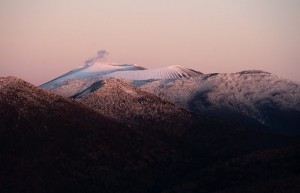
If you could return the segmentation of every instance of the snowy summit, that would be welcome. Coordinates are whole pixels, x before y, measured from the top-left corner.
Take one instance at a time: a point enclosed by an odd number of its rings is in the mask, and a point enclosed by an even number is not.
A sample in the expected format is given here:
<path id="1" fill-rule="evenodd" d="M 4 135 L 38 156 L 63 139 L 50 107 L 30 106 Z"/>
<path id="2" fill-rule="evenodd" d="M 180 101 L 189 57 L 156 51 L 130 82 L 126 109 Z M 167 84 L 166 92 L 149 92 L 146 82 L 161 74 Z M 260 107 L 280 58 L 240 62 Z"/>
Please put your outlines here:
<path id="1" fill-rule="evenodd" d="M 198 75 L 202 73 L 182 67 L 177 65 L 164 67 L 160 68 L 151 69 L 147 69 L 143 67 L 132 64 L 125 64 L 111 63 L 99 61 L 95 61 L 97 62 L 87 64 L 81 67 L 76 68 L 65 74 L 53 80 L 42 85 L 43 88 L 51 88 L 56 86 L 67 80 L 74 79 L 87 79 L 104 77 L 117 78 L 131 80 L 140 80 L 161 79 L 173 79 L 185 77 L 189 77 Z"/>

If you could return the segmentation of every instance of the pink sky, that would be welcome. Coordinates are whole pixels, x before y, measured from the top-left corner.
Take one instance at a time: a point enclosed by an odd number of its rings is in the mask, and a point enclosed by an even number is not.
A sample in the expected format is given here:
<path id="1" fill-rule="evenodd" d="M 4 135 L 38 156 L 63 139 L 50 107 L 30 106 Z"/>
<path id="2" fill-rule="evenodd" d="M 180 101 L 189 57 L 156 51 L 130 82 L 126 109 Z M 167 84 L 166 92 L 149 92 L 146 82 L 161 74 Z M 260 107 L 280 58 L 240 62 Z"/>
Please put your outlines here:
<path id="1" fill-rule="evenodd" d="M 258 69 L 268 71 L 289 79 L 300 82 L 300 0 L 254 0 L 250 1 L 242 0 L 159 0 L 106 0 L 54 0 L 50 1 L 42 0 L 29 0 L 25 1 L 11 0 L 0 0 L 0 76 L 14 75 L 38 85 L 56 77 L 78 66 L 82 66 L 86 59 L 94 56 L 98 50 L 105 49 L 110 53 L 108 60 L 113 62 L 128 63 L 134 63 L 149 68 L 173 65 L 180 65 L 206 73 L 219 72 L 235 72 L 250 69 Z"/>

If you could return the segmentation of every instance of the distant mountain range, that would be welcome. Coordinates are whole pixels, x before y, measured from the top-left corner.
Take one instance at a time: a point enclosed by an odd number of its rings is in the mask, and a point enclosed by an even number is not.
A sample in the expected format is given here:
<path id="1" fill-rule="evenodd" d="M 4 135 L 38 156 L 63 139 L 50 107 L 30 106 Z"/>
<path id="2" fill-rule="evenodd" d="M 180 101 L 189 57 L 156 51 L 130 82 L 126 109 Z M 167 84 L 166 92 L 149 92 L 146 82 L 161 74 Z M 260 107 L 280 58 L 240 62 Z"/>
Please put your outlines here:
<path id="1" fill-rule="evenodd" d="M 299 85 L 266 72 L 258 71 L 247 71 L 229 74 L 205 74 L 178 66 L 173 66 L 149 70 L 139 66 L 126 64 L 114 64 L 95 62 L 73 70 L 49 82 L 37 87 L 15 77 L 0 77 L 0 192 L 70 192 L 141 193 L 202 192 L 206 193 L 229 192 L 287 192 L 300 192 L 300 139 L 299 133 L 300 92 Z"/>
<path id="2" fill-rule="evenodd" d="M 70 97 L 77 95 L 87 89 L 93 84 L 99 81 L 105 81 L 108 77 L 113 78 L 121 78 L 129 84 L 138 87 L 143 90 L 161 97 L 193 112 L 232 121 L 239 123 L 263 128 L 273 132 L 281 133 L 291 135 L 299 135 L 300 131 L 299 127 L 300 123 L 300 85 L 267 72 L 255 70 L 228 74 L 217 74 L 219 73 L 206 74 L 178 66 L 172 66 L 154 69 L 148 69 L 138 66 L 126 64 L 113 64 L 97 62 L 74 70 L 45 84 L 41 85 L 42 88 L 51 90 L 63 96 Z"/>

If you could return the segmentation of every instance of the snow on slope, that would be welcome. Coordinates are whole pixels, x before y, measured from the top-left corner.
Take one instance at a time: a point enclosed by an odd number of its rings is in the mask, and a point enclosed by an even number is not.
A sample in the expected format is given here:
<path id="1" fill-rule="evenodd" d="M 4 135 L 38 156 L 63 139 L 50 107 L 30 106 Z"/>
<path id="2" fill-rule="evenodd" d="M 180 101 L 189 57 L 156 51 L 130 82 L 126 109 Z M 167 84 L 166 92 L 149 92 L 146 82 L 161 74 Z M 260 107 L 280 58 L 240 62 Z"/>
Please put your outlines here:
<path id="1" fill-rule="evenodd" d="M 178 66 L 170 66 L 161 68 L 153 69 L 146 69 L 142 67 L 130 64 L 120 64 L 99 62 L 95 62 L 95 63 L 83 66 L 75 69 L 49 82 L 40 86 L 43 88 L 49 89 L 54 88 L 61 85 L 65 81 L 73 79 L 88 79 L 104 77 L 120 78 L 124 79 L 135 80 L 164 79 L 170 79 L 186 77 L 196 76 L 202 73 L 198 72 Z"/>
<path id="2" fill-rule="evenodd" d="M 172 128 L 172 130 L 176 130 L 176 128 L 186 128 L 190 124 L 193 114 L 189 111 L 178 106 L 157 96 L 144 91 L 123 81 L 118 79 L 109 78 L 107 79 L 96 82 L 86 89 L 72 97 L 73 98 L 80 101 L 91 108 L 99 112 L 105 116 L 116 119 L 117 121 L 127 123 L 148 126 L 154 127 L 154 125 L 161 127 L 167 126 L 168 128 Z"/>
<path id="3" fill-rule="evenodd" d="M 232 119 L 240 119 L 236 116 L 245 116 L 250 119 L 254 119 L 265 125 L 276 128 L 281 131 L 285 129 L 293 133 L 300 133 L 300 129 L 297 129 L 297 124 L 300 124 L 300 85 L 288 80 L 283 79 L 275 75 L 266 72 L 258 71 L 243 71 L 243 72 L 228 74 L 211 74 L 201 75 L 197 77 L 172 80 L 160 80 L 145 83 L 140 87 L 147 92 L 153 93 L 170 101 L 197 112 L 202 112 L 208 114 L 215 115 Z"/>
<path id="4" fill-rule="evenodd" d="M 41 86 L 42 88 L 46 88 L 47 89 L 52 88 L 67 80 L 74 79 L 79 79 L 90 78 L 101 77 L 107 74 L 112 73 L 116 71 L 124 71 L 122 70 L 128 71 L 143 70 L 144 68 L 142 67 L 130 64 L 120 64 L 114 63 L 98 62 L 94 62 L 96 63 L 85 65 L 83 66 L 75 69 L 61 76 L 42 85 Z"/>
<path id="5" fill-rule="evenodd" d="M 182 67 L 177 65 L 173 65 L 175 66 L 171 66 L 153 69 L 144 70 L 136 71 L 119 71 L 104 75 L 107 77 L 119 78 L 123 79 L 136 80 L 141 80 L 160 79 L 175 79 L 179 78 L 195 76 L 201 74 L 198 72 L 196 72 Z"/>

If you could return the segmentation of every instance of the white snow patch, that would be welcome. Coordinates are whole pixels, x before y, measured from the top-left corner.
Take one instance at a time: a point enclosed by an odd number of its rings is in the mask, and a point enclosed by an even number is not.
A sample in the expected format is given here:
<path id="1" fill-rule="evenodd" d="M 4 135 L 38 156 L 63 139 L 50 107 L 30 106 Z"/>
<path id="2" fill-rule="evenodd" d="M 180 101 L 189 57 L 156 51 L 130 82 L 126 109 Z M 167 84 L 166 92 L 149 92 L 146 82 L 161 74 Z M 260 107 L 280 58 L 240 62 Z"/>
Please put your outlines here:
<path id="1" fill-rule="evenodd" d="M 133 71 L 119 71 L 104 75 L 105 77 L 109 77 L 125 79 L 134 80 L 142 80 L 161 79 L 174 79 L 192 76 L 187 73 L 188 70 L 183 68 L 184 67 L 176 66 L 169 66 L 160 68 L 143 70 Z"/>

